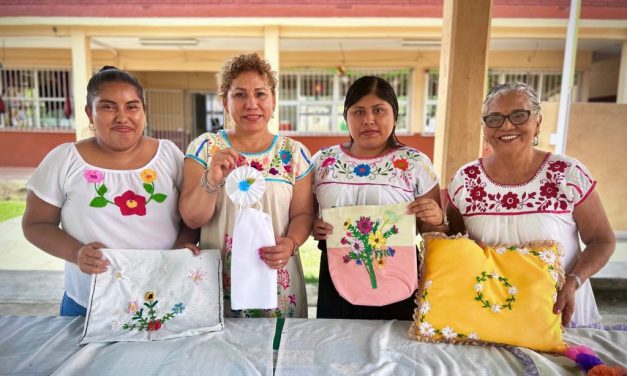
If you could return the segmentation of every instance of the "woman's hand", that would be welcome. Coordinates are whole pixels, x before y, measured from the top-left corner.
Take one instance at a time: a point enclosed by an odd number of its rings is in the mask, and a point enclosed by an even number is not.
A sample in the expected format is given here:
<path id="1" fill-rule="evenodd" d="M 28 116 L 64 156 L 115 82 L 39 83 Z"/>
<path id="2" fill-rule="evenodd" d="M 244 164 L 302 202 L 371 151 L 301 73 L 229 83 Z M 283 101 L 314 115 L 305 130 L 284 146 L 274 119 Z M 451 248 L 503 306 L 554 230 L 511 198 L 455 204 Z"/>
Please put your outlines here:
<path id="1" fill-rule="evenodd" d="M 575 304 L 575 292 L 577 287 L 575 280 L 571 278 L 567 278 L 557 296 L 556 302 L 553 308 L 553 312 L 556 314 L 562 314 L 562 325 L 565 326 L 569 324 L 572 316 L 574 312 Z"/>
<path id="2" fill-rule="evenodd" d="M 419 197 L 408 205 L 407 214 L 414 214 L 416 217 L 418 219 L 424 223 L 430 224 L 434 226 L 440 226 L 443 222 L 443 212 L 438 203 L 434 200 L 430 198 L 424 197 Z"/>
<path id="3" fill-rule="evenodd" d="M 326 240 L 328 236 L 333 233 L 333 226 L 330 224 L 325 222 L 320 218 L 316 218 L 314 221 L 312 233 L 315 240 Z"/>
<path id="4" fill-rule="evenodd" d="M 84 245 L 76 251 L 76 263 L 82 272 L 88 274 L 99 274 L 107 271 L 107 267 L 109 264 L 108 260 L 102 259 L 103 253 L 98 249 L 104 247 L 103 243 L 93 242 Z"/>
<path id="5" fill-rule="evenodd" d="M 226 178 L 231 171 L 243 164 L 243 159 L 233 148 L 226 148 L 216 152 L 212 157 L 208 167 L 207 178 L 208 182 L 213 186 L 217 186 L 222 180 Z"/>
<path id="6" fill-rule="evenodd" d="M 186 248 L 190 250 L 191 250 L 195 257 L 199 255 L 201 250 L 200 249 L 196 244 L 189 242 L 187 243 L 182 244 L 178 245 L 175 245 L 175 248 L 178 249 Z"/>
<path id="7" fill-rule="evenodd" d="M 279 237 L 276 242 L 276 246 L 268 247 L 263 247 L 259 249 L 259 256 L 271 269 L 279 269 L 285 267 L 289 261 L 293 250 L 296 245 L 292 239 L 288 237 Z"/>

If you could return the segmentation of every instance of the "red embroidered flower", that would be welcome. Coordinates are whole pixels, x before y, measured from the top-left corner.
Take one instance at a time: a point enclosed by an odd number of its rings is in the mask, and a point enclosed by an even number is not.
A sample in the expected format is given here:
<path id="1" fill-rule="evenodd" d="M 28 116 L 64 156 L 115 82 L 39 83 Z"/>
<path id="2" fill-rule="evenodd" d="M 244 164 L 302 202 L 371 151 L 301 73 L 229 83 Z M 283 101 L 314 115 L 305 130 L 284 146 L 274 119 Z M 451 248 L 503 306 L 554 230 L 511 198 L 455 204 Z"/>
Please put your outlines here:
<path id="1" fill-rule="evenodd" d="M 144 216 L 146 213 L 146 201 L 145 197 L 136 194 L 132 191 L 128 190 L 120 196 L 114 197 L 114 202 L 120 209 L 122 215 L 125 216 L 133 215 Z"/>
<path id="2" fill-rule="evenodd" d="M 250 166 L 258 170 L 258 171 L 262 171 L 263 169 L 263 167 L 260 162 L 256 161 L 252 161 L 251 163 L 250 161 Z"/>
<path id="3" fill-rule="evenodd" d="M 292 171 L 292 165 L 284 165 L 284 167 L 283 165 L 284 169 L 287 173 L 291 173 Z"/>
<path id="4" fill-rule="evenodd" d="M 329 157 L 325 159 L 322 164 L 322 167 L 327 167 L 335 163 L 336 161 L 336 159 L 332 157 Z"/>
<path id="5" fill-rule="evenodd" d="M 272 167 L 268 172 L 273 175 L 278 175 L 279 173 L 279 172 L 276 168 Z"/>
<path id="6" fill-rule="evenodd" d="M 474 165 L 470 166 L 469 166 L 463 170 L 466 175 L 472 179 L 473 179 L 479 175 L 480 173 L 480 171 L 478 167 Z"/>
<path id="7" fill-rule="evenodd" d="M 278 270 L 277 279 L 277 283 L 284 289 L 288 289 L 290 285 L 290 277 L 288 271 L 284 269 L 280 269 Z"/>
<path id="8" fill-rule="evenodd" d="M 159 330 L 162 326 L 161 321 L 160 319 L 156 319 L 158 320 L 150 321 L 148 324 L 147 330 L 150 331 L 155 331 Z"/>
<path id="9" fill-rule="evenodd" d="M 483 200 L 487 195 L 483 187 L 477 186 L 476 186 L 472 188 L 470 193 L 471 197 L 474 201 L 483 201 Z"/>
<path id="10" fill-rule="evenodd" d="M 507 209 L 515 209 L 518 205 L 520 201 L 517 194 L 510 192 L 509 192 L 505 194 L 501 200 L 501 204 Z"/>
<path id="11" fill-rule="evenodd" d="M 568 164 L 566 162 L 562 161 L 553 161 L 555 162 L 551 162 L 548 167 L 549 171 L 563 173 L 568 166 Z"/>
<path id="12" fill-rule="evenodd" d="M 343 262 L 345 263 L 349 263 L 350 261 L 350 257 L 348 255 L 344 255 L 346 256 L 343 256 Z"/>
<path id="13" fill-rule="evenodd" d="M 552 198 L 557 197 L 559 191 L 557 186 L 555 183 L 551 182 L 547 182 L 540 187 L 540 194 L 545 197 L 550 198 Z"/>
<path id="14" fill-rule="evenodd" d="M 397 159 L 393 161 L 393 163 L 394 167 L 399 169 L 403 171 L 405 171 L 408 169 L 409 165 L 409 164 L 405 158 L 400 158 L 402 159 Z"/>

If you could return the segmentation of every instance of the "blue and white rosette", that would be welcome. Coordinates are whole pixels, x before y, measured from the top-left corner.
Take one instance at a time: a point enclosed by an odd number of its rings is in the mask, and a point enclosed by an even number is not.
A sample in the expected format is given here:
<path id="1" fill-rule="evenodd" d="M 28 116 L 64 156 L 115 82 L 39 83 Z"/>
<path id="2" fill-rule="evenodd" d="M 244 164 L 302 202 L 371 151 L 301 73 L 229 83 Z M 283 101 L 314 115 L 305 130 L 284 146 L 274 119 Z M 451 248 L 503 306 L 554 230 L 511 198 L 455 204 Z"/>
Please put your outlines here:
<path id="1" fill-rule="evenodd" d="M 259 202 L 265 190 L 265 180 L 261 173 L 253 167 L 247 166 L 242 166 L 233 170 L 226 179 L 225 186 L 225 192 L 232 202 L 242 207 L 249 207 L 258 202 Z"/>

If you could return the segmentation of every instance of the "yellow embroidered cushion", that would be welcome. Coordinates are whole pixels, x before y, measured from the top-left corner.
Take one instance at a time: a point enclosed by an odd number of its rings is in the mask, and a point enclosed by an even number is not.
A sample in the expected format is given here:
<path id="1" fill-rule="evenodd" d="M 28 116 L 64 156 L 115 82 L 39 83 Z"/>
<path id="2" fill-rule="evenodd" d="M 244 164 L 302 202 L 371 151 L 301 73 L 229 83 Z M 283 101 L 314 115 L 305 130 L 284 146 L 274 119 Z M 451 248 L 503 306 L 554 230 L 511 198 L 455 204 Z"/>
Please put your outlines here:
<path id="1" fill-rule="evenodd" d="M 563 272 L 560 266 L 560 250 L 557 242 L 537 242 L 519 246 L 480 246 L 466 237 L 447 237 L 442 234 L 431 233 L 424 235 L 426 247 L 413 324 L 410 330 L 410 336 L 421 341 L 432 342 L 471 343 L 491 342 L 526 347 L 541 351 L 556 352 L 564 349 L 560 316 L 552 312 L 558 289 L 563 282 Z"/>

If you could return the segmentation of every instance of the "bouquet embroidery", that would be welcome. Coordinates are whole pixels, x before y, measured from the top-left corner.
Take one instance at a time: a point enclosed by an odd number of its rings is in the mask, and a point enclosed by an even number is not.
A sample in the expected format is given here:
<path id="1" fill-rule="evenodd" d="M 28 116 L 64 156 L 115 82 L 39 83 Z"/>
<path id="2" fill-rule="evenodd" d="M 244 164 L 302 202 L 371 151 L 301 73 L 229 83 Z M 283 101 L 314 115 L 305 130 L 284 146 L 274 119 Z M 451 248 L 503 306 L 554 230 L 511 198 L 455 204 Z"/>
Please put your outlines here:
<path id="1" fill-rule="evenodd" d="M 152 331 L 156 331 L 162 328 L 162 326 L 179 314 L 182 314 L 185 308 L 184 303 L 179 303 L 175 304 L 171 311 L 158 318 L 156 308 L 158 301 L 154 292 L 149 291 L 144 294 L 144 305 L 147 309 L 146 316 L 144 316 L 144 308 L 139 308 L 136 301 L 129 302 L 127 309 L 128 312 L 134 314 L 130 322 L 123 325 L 122 328 L 129 331 L 136 330 L 141 331 L 145 330 Z"/>
<path id="2" fill-rule="evenodd" d="M 381 306 L 401 301 L 410 297 L 417 287 L 417 245 L 415 216 L 406 213 L 407 203 L 385 205 L 368 205 L 322 209 L 323 220 L 334 227 L 334 232 L 328 236 L 326 243 L 329 271 L 334 285 L 341 296 L 352 304 L 371 306 Z"/>
<path id="3" fill-rule="evenodd" d="M 395 256 L 395 250 L 391 247 L 386 247 L 387 239 L 394 235 L 400 233 L 396 225 L 400 217 L 391 210 L 387 210 L 384 214 L 383 219 L 375 219 L 374 221 L 369 217 L 361 216 L 353 225 L 350 218 L 346 220 L 344 227 L 347 231 L 345 236 L 341 239 L 341 243 L 347 245 L 351 245 L 351 250 L 343 257 L 344 263 L 348 263 L 352 260 L 358 265 L 364 265 L 369 275 L 372 289 L 377 289 L 377 280 L 374 268 L 375 266 L 380 270 L 385 267 L 385 258 Z"/>
<path id="4" fill-rule="evenodd" d="M 144 169 L 140 174 L 144 190 L 149 194 L 148 199 L 144 196 L 137 194 L 132 190 L 128 190 L 116 197 L 112 201 L 104 196 L 109 191 L 104 181 L 104 175 L 102 171 L 88 169 L 84 171 L 83 175 L 87 182 L 94 185 L 97 196 L 92 199 L 89 205 L 95 208 L 102 208 L 110 204 L 118 206 L 123 216 L 135 215 L 142 216 L 146 215 L 146 205 L 152 201 L 159 203 L 164 202 L 168 198 L 166 194 L 155 192 L 155 181 L 157 178 L 157 173 L 151 169 Z"/>

